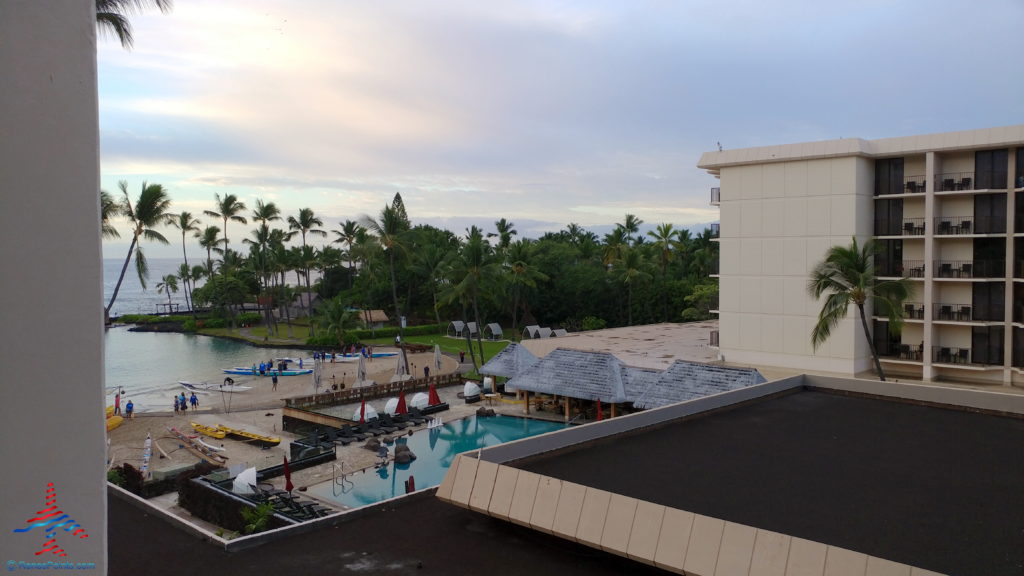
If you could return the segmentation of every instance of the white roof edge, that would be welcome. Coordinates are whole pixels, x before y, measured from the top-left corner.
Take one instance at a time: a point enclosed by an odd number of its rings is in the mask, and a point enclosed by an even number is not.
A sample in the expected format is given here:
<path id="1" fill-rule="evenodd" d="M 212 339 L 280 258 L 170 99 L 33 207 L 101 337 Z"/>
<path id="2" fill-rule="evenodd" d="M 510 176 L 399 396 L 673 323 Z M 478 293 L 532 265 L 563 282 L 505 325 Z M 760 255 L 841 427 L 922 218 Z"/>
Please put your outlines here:
<path id="1" fill-rule="evenodd" d="M 918 135 L 870 140 L 851 138 L 706 152 L 702 154 L 697 167 L 708 170 L 717 170 L 722 167 L 788 161 L 853 156 L 880 157 L 939 151 L 946 151 L 1015 145 L 1024 146 L 1024 124 L 1019 125 L 924 135 Z"/>

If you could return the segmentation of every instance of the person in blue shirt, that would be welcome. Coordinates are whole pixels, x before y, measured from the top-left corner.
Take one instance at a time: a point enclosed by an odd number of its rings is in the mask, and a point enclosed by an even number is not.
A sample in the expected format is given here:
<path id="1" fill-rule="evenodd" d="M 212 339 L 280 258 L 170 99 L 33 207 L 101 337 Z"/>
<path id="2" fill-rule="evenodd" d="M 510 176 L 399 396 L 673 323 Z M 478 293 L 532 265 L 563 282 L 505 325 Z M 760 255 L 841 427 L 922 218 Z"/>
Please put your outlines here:
<path id="1" fill-rule="evenodd" d="M 196 392 L 192 392 L 189 400 L 192 408 L 192 410 L 196 410 L 198 406 L 198 398 L 195 393 Z"/>
<path id="2" fill-rule="evenodd" d="M 134 411 L 134 403 L 129 399 L 125 406 L 125 414 L 127 418 L 132 419 L 134 418 L 133 409 Z"/>

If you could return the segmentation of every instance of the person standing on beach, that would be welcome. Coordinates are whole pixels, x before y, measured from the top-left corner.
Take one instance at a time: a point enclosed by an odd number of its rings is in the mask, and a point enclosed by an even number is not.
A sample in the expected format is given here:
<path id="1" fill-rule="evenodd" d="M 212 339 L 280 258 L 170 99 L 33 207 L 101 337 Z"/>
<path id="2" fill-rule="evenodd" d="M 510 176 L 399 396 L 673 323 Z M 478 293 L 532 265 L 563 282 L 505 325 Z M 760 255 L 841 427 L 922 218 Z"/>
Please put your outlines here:
<path id="1" fill-rule="evenodd" d="M 133 401 L 129 400 L 128 401 L 125 406 L 125 416 L 129 419 L 133 419 L 134 417 L 133 411 L 134 409 Z"/>
<path id="2" fill-rule="evenodd" d="M 120 391 L 119 389 L 115 395 L 114 404 L 114 410 L 113 415 L 121 415 L 120 398 Z"/>
<path id="3" fill-rule="evenodd" d="M 184 393 L 182 391 L 179 398 L 181 410 L 183 414 L 187 412 L 188 408 L 188 405 L 186 397 Z"/>
<path id="4" fill-rule="evenodd" d="M 465 351 L 461 351 L 460 349 L 459 356 L 460 360 L 460 364 L 463 363 L 464 363 L 465 355 Z"/>
<path id="5" fill-rule="evenodd" d="M 190 399 L 190 405 L 191 403 L 192 410 L 196 410 L 198 406 L 198 398 L 195 393 L 196 392 L 192 392 Z"/>
<path id="6" fill-rule="evenodd" d="M 278 380 L 277 372 L 273 372 L 275 373 L 272 373 L 272 390 L 277 390 Z"/>
<path id="7" fill-rule="evenodd" d="M 177 395 L 175 395 L 174 397 L 173 395 L 174 405 L 174 413 L 177 415 L 179 412 L 179 399 Z"/>

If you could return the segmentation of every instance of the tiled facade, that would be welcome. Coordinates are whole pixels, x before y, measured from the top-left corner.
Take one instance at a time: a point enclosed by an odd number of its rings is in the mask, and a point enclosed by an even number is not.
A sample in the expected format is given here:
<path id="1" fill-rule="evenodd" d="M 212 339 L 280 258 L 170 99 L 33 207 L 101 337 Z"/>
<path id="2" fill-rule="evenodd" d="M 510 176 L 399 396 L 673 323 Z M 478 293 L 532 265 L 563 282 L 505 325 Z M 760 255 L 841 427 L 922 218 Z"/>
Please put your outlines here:
<path id="1" fill-rule="evenodd" d="M 725 361 L 851 373 L 871 369 L 869 349 L 853 311 L 818 351 L 811 349 L 810 334 L 822 304 L 807 293 L 808 274 L 831 246 L 874 238 L 881 248 L 875 264 L 880 277 L 911 277 L 916 290 L 905 308 L 906 321 L 900 336 L 891 335 L 883 318 L 874 317 L 873 336 L 889 372 L 922 378 L 1014 383 L 1024 381 L 1024 303 L 1024 275 L 1024 126 L 875 140 L 848 139 L 704 153 L 698 165 L 721 179 L 711 198 L 721 208 L 719 342 Z"/>

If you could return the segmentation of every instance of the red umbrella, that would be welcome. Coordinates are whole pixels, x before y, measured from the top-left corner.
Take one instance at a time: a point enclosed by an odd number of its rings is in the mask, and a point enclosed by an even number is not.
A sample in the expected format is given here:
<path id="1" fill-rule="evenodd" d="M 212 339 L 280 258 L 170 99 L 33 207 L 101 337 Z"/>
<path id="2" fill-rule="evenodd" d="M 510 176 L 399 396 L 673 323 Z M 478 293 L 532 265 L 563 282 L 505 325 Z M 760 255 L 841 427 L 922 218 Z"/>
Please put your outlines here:
<path id="1" fill-rule="evenodd" d="M 400 388 L 397 406 L 395 412 L 397 414 L 405 414 L 408 412 L 405 398 L 404 397 L 404 391 Z"/>
<path id="2" fill-rule="evenodd" d="M 365 397 L 363 397 L 361 403 L 360 415 L 359 422 L 361 424 L 365 423 L 365 418 L 366 408 Z"/>
<path id="3" fill-rule="evenodd" d="M 284 456 L 283 470 L 286 482 L 285 485 L 285 490 L 290 493 L 294 490 L 294 486 L 291 480 L 291 474 L 289 464 L 286 456 Z"/>
<path id="4" fill-rule="evenodd" d="M 435 387 L 432 382 L 429 386 L 429 392 L 428 405 L 432 406 L 436 405 L 441 404 L 441 402 L 437 393 Z"/>
<path id="5" fill-rule="evenodd" d="M 597 402 L 597 418 L 596 416 L 597 421 L 599 421 L 603 420 L 603 416 L 602 405 L 600 400 L 598 397 Z"/>

